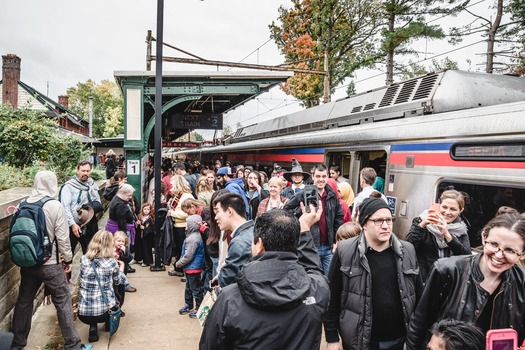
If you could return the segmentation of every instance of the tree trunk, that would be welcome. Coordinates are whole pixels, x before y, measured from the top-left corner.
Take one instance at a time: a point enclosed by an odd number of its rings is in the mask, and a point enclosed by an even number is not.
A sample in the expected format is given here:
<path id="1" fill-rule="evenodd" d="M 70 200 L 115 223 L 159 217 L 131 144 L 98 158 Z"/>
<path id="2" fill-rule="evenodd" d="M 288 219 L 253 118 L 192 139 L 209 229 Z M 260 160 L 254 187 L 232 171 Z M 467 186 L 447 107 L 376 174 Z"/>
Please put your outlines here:
<path id="1" fill-rule="evenodd" d="M 323 103 L 329 103 L 331 99 L 330 98 L 330 80 L 329 59 L 329 55 L 328 48 L 324 48 L 324 70 L 325 74 L 323 84 Z"/>
<path id="2" fill-rule="evenodd" d="M 498 0 L 497 5 L 497 12 L 496 17 L 488 33 L 487 48 L 487 56 L 486 69 L 486 73 L 493 73 L 494 58 L 495 54 L 494 50 L 496 38 L 497 31 L 500 27 L 503 11 L 503 0 Z"/>
<path id="3" fill-rule="evenodd" d="M 394 48 L 392 43 L 391 42 L 388 48 L 387 47 L 386 68 L 386 85 L 389 85 L 393 83 L 393 78 L 394 56 Z M 394 31 L 395 19 L 395 15 L 394 13 L 390 13 L 388 21 L 388 31 L 391 33 L 395 32 Z"/>

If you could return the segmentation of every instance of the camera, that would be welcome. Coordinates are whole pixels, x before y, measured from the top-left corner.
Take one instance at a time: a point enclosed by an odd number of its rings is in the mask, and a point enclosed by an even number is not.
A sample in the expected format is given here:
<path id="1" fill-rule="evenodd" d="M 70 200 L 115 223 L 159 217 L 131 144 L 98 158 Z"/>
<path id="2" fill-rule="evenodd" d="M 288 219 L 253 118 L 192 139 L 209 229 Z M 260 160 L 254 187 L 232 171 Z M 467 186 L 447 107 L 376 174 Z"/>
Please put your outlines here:
<path id="1" fill-rule="evenodd" d="M 318 203 L 319 199 L 318 190 L 317 186 L 313 185 L 306 185 L 303 191 L 303 201 L 305 208 L 307 212 L 310 212 L 310 205 L 313 205 L 317 210 L 318 206 Z"/>

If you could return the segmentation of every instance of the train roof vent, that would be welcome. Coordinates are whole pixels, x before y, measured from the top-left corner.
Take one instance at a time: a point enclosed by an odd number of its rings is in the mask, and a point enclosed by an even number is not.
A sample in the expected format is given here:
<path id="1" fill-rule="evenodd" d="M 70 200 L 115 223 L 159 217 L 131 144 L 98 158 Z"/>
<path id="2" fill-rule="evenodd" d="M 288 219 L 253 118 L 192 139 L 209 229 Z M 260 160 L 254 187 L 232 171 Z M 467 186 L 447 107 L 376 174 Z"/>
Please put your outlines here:
<path id="1" fill-rule="evenodd" d="M 397 84 L 393 84 L 388 87 L 378 107 L 382 107 L 387 106 L 391 104 L 396 94 L 399 87 L 399 85 Z"/>
<path id="2" fill-rule="evenodd" d="M 394 104 L 398 104 L 402 103 L 407 102 L 409 101 L 412 95 L 412 93 L 416 85 L 418 80 L 416 78 L 415 80 L 411 80 L 404 83 L 399 94 L 398 95 Z"/>
<path id="3" fill-rule="evenodd" d="M 364 111 L 374 109 L 375 105 L 375 103 L 369 103 L 371 104 L 367 104 L 364 108 Z"/>
<path id="4" fill-rule="evenodd" d="M 353 107 L 351 111 L 351 113 L 356 113 L 361 111 L 362 110 L 362 106 L 355 106 L 357 107 Z"/>
<path id="5" fill-rule="evenodd" d="M 438 74 L 432 74 L 426 76 L 422 78 L 418 87 L 414 95 L 413 100 L 421 99 L 425 98 L 429 98 L 433 89 L 434 86 L 439 76 Z"/>

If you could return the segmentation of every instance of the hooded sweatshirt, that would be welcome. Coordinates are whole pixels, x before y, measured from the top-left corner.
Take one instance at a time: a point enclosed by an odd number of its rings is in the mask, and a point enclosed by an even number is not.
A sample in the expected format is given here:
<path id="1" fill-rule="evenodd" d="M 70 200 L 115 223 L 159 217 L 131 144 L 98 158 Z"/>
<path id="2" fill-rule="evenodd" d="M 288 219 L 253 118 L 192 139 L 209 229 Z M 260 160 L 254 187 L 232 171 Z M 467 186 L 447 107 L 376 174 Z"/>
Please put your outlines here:
<path id="1" fill-rule="evenodd" d="M 46 196 L 52 198 L 44 204 L 43 209 L 45 217 L 49 240 L 54 243 L 51 257 L 44 265 L 58 264 L 56 251 L 57 245 L 54 240 L 58 241 L 59 257 L 61 253 L 64 257 L 64 261 L 68 262 L 72 261 L 72 255 L 69 237 L 69 228 L 65 211 L 62 205 L 56 198 L 58 192 L 57 179 L 56 175 L 50 171 L 40 171 L 35 175 L 33 189 L 31 194 L 27 200 L 28 204 L 37 202 Z"/>
<path id="2" fill-rule="evenodd" d="M 200 273 L 205 265 L 205 259 L 204 244 L 199 229 L 199 222 L 203 222 L 201 216 L 197 215 L 190 215 L 186 221 L 187 225 L 185 230 L 186 236 L 182 248 L 181 258 L 176 263 L 176 268 L 183 268 L 186 273 Z"/>
<path id="3" fill-rule="evenodd" d="M 243 179 L 241 178 L 235 178 L 227 182 L 224 188 L 229 191 L 235 193 L 239 194 L 244 200 L 246 209 L 246 214 L 249 214 L 249 207 L 248 200 L 245 195 Z"/>
<path id="4" fill-rule="evenodd" d="M 320 349 L 322 329 L 322 318 L 328 307 L 330 296 L 328 282 L 322 274 L 319 258 L 314 247 L 311 232 L 301 233 L 297 252 L 268 251 L 254 257 L 252 261 L 246 264 L 237 276 L 237 283 L 224 287 L 206 321 L 200 343 L 199 349 Z"/>

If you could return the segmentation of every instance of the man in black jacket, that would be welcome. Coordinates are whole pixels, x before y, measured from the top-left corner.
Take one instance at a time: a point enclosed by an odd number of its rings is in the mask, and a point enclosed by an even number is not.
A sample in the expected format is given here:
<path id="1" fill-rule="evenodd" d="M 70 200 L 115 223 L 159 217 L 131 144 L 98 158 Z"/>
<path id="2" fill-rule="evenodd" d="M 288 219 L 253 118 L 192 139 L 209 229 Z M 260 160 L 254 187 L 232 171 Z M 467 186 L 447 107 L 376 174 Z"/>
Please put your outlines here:
<path id="1" fill-rule="evenodd" d="M 237 283 L 230 285 L 223 289 L 208 317 L 200 341 L 200 349 L 319 349 L 322 330 L 322 318 L 328 306 L 330 297 L 328 283 L 322 271 L 309 229 L 321 216 L 321 207 L 316 213 L 313 207 L 310 213 L 305 213 L 303 208 L 303 214 L 299 220 L 286 211 L 275 209 L 260 215 L 255 224 L 252 251 L 254 257 L 237 276 Z"/>
<path id="2" fill-rule="evenodd" d="M 318 164 L 313 169 L 313 183 L 318 189 L 319 198 L 324 210 L 324 215 L 320 218 L 319 222 L 312 226 L 311 231 L 317 251 L 320 257 L 324 274 L 327 275 L 332 257 L 333 246 L 336 242 L 335 238 L 335 234 L 337 230 L 343 223 L 344 216 L 340 202 L 336 194 L 330 186 L 326 186 L 328 177 L 328 172 L 326 166 L 322 164 Z M 299 206 L 303 201 L 303 191 L 296 194 L 284 207 L 285 210 L 298 210 Z"/>

